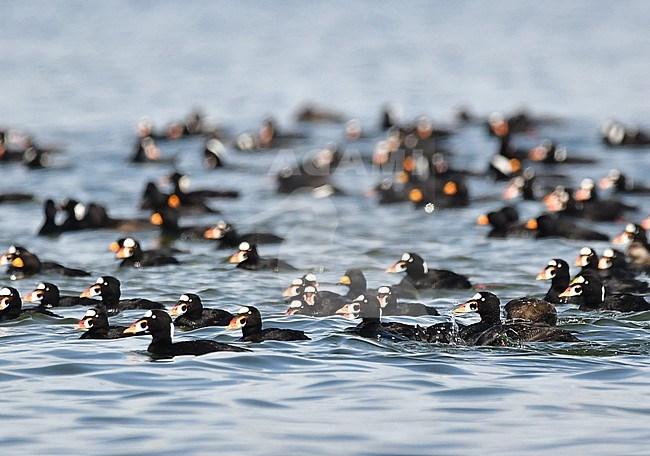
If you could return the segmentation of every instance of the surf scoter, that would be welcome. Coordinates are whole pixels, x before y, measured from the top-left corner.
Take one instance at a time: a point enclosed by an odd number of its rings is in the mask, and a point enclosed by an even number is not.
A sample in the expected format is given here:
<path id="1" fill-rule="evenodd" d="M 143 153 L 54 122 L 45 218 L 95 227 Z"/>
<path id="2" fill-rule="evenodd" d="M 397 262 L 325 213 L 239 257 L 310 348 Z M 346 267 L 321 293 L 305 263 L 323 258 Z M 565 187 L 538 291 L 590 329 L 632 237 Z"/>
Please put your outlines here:
<path id="1" fill-rule="evenodd" d="M 282 293 L 282 297 L 286 298 L 290 298 L 301 295 L 307 286 L 313 286 L 317 291 L 319 286 L 316 275 L 312 273 L 307 273 L 301 277 L 293 279 L 291 283 Z"/>
<path id="2" fill-rule="evenodd" d="M 255 232 L 250 233 L 238 234 L 234 226 L 224 221 L 220 221 L 214 226 L 209 228 L 203 233 L 203 237 L 207 239 L 214 239 L 219 240 L 218 248 L 231 248 L 236 247 L 242 242 L 248 242 L 252 244 L 272 244 L 284 242 L 284 238 L 271 233 Z"/>
<path id="3" fill-rule="evenodd" d="M 58 212 L 58 209 L 55 202 L 51 199 L 47 199 L 44 204 L 44 214 L 45 218 L 43 223 L 39 229 L 37 234 L 44 236 L 56 235 L 60 234 L 64 231 L 63 228 L 56 223 L 56 216 Z"/>
<path id="4" fill-rule="evenodd" d="M 259 256 L 256 245 L 246 242 L 239 243 L 239 251 L 231 256 L 228 261 L 231 263 L 236 263 L 238 268 L 256 271 L 259 270 L 271 270 L 275 272 L 282 271 L 288 271 L 297 269 L 284 261 L 276 258 L 263 258 Z"/>
<path id="5" fill-rule="evenodd" d="M 172 207 L 166 205 L 159 208 L 151 215 L 150 219 L 151 223 L 160 227 L 161 236 L 168 238 L 180 238 L 184 240 L 199 240 L 203 239 L 203 233 L 211 226 L 183 226 L 179 225 L 180 214 L 178 210 Z"/>
<path id="6" fill-rule="evenodd" d="M 529 153 L 529 159 L 533 161 L 548 164 L 587 164 L 596 163 L 595 159 L 587 157 L 579 157 L 569 156 L 565 146 L 559 145 L 553 141 L 545 138 L 539 145 L 532 148 Z"/>
<path id="7" fill-rule="evenodd" d="M 22 302 L 18 290 L 12 287 L 2 287 L 0 290 L 0 321 L 12 320 L 21 317 L 19 316 L 40 314 L 52 317 L 63 318 L 47 310 L 41 305 L 34 308 L 26 309 L 22 309 Z"/>
<path id="8" fill-rule="evenodd" d="M 30 252 L 24 247 L 11 245 L 6 253 L 1 257 L 0 264 L 8 264 L 7 272 L 11 277 L 18 278 L 29 276 L 43 272 L 52 272 L 68 276 L 88 276 L 91 274 L 79 269 L 69 268 L 55 262 L 47 261 L 42 261 L 34 254 Z"/>
<path id="9" fill-rule="evenodd" d="M 582 266 L 581 273 L 589 269 L 598 273 L 609 292 L 616 293 L 622 292 L 627 293 L 640 293 L 647 292 L 650 288 L 648 282 L 639 281 L 632 277 L 617 277 L 609 274 L 607 270 L 598 268 L 599 259 L 594 249 L 587 247 L 583 247 L 575 261 L 575 266 Z"/>
<path id="10" fill-rule="evenodd" d="M 417 340 L 418 329 L 414 326 L 396 322 L 384 323 L 381 322 L 381 307 L 379 301 L 374 297 L 369 297 L 365 295 L 360 295 L 356 299 L 337 310 L 336 313 L 348 318 L 360 318 L 363 320 L 355 327 L 346 331 L 355 333 L 364 338 L 383 339 L 398 342 L 410 340 Z"/>
<path id="11" fill-rule="evenodd" d="M 472 285 L 466 277 L 448 270 L 433 269 L 429 269 L 427 264 L 418 254 L 407 252 L 402 255 L 401 259 L 384 272 L 393 273 L 406 272 L 406 277 L 396 286 L 398 293 L 414 289 L 419 290 L 431 288 L 469 289 Z"/>
<path id="12" fill-rule="evenodd" d="M 636 184 L 624 174 L 617 169 L 611 169 L 606 176 L 601 179 L 598 186 L 602 189 L 612 189 L 614 193 L 625 194 L 650 194 L 650 187 L 640 184 Z"/>
<path id="13" fill-rule="evenodd" d="M 360 295 L 365 293 L 372 294 L 376 293 L 376 290 L 368 289 L 366 279 L 362 270 L 358 268 L 351 268 L 346 270 L 343 276 L 339 280 L 338 284 L 348 286 L 348 292 L 344 297 L 348 299 L 353 299 Z"/>
<path id="14" fill-rule="evenodd" d="M 44 282 L 37 285 L 36 289 L 29 293 L 24 299 L 25 302 L 40 302 L 40 305 L 47 308 L 58 307 L 87 306 L 91 306 L 97 304 L 97 301 L 89 298 L 76 296 L 61 296 L 59 288 L 54 283 Z"/>
<path id="15" fill-rule="evenodd" d="M 212 198 L 239 198 L 239 192 L 235 190 L 225 190 L 207 189 L 189 190 L 190 183 L 190 179 L 188 175 L 176 171 L 169 176 L 168 179 L 173 185 L 174 194 L 180 198 L 182 205 L 195 199 Z"/>
<path id="16" fill-rule="evenodd" d="M 174 343 L 173 338 L 174 326 L 170 315 L 166 312 L 154 309 L 146 312 L 142 319 L 135 322 L 123 332 L 130 334 L 150 333 L 152 336 L 152 341 L 146 350 L 155 358 L 168 358 L 181 355 L 203 355 L 208 353 L 221 351 L 240 352 L 250 351 L 247 349 L 227 344 L 205 339 L 178 342 Z"/>
<path id="17" fill-rule="evenodd" d="M 460 328 L 460 335 L 467 345 L 495 345 L 500 346 L 523 342 L 579 342 L 576 337 L 568 331 L 547 324 L 512 321 L 502 322 L 500 316 L 500 299 L 491 292 L 480 292 L 473 296 L 472 299 L 454 309 L 453 313 L 478 313 L 481 318 L 479 322 Z"/>
<path id="18" fill-rule="evenodd" d="M 648 241 L 645 229 L 640 225 L 629 223 L 625 226 L 625 230 L 616 237 L 612 242 L 617 245 L 624 244 L 628 244 L 626 251 L 627 255 L 630 257 L 632 264 L 645 268 L 650 267 L 650 245 Z"/>
<path id="19" fill-rule="evenodd" d="M 568 303 L 570 299 L 574 299 L 576 298 L 560 297 L 560 295 L 568 286 L 570 282 L 570 269 L 568 263 L 561 259 L 551 259 L 546 267 L 537 275 L 536 280 L 551 280 L 551 286 L 543 299 L 548 302 L 555 304 L 564 304 Z"/>
<path id="20" fill-rule="evenodd" d="M 626 146 L 631 146 L 633 147 L 650 145 L 650 132 L 637 128 L 638 127 L 627 126 L 620 122 L 612 119 L 608 119 L 603 124 L 600 129 L 603 142 L 607 145 L 615 147 Z"/>
<path id="21" fill-rule="evenodd" d="M 306 304 L 306 308 L 302 309 L 301 314 L 315 316 L 326 316 L 335 315 L 337 309 L 338 309 L 345 303 L 346 299 L 342 296 L 330 291 L 319 291 L 315 286 L 307 285 L 302 292 L 301 298 Z"/>
<path id="22" fill-rule="evenodd" d="M 190 293 L 185 293 L 180 296 L 178 301 L 174 307 L 170 311 L 170 316 L 178 316 L 174 321 L 175 326 L 185 329 L 196 329 L 208 326 L 227 326 L 230 322 L 234 315 L 227 311 L 220 309 L 214 309 L 204 308 L 201 300 L 198 295 Z"/>
<path id="23" fill-rule="evenodd" d="M 589 270 L 580 273 L 560 296 L 582 296 L 583 301 L 579 308 L 581 310 L 612 310 L 624 312 L 633 312 L 650 310 L 650 304 L 643 297 L 630 294 L 614 294 L 608 295 L 602 281 L 597 272 Z"/>
<path id="24" fill-rule="evenodd" d="M 87 288 L 79 297 L 93 298 L 100 295 L 103 306 L 110 316 L 118 313 L 123 310 L 136 309 L 164 309 L 164 305 L 145 298 L 120 299 L 121 295 L 121 283 L 117 278 L 110 276 L 102 276 L 97 279 L 95 283 Z"/>
<path id="25" fill-rule="evenodd" d="M 169 264 L 179 264 L 178 260 L 172 256 L 152 251 L 144 251 L 141 247 L 138 241 L 130 237 L 121 239 L 121 247 L 116 243 L 119 248 L 116 252 L 116 258 L 121 259 L 120 267 L 132 267 L 137 268 L 157 266 Z M 115 248 L 115 246 L 112 242 L 110 247 Z"/>
<path id="26" fill-rule="evenodd" d="M 478 225 L 484 226 L 489 224 L 492 227 L 487 236 L 489 238 L 524 237 L 529 237 L 533 234 L 522 223 L 518 223 L 519 218 L 517 210 L 512 206 L 506 206 L 497 211 L 492 211 L 480 216 L 477 220 Z"/>
<path id="27" fill-rule="evenodd" d="M 87 331 L 81 335 L 79 339 L 114 339 L 123 338 L 135 335 L 123 332 L 128 328 L 125 326 L 114 326 L 109 324 L 108 315 L 104 309 L 98 308 L 94 308 L 88 310 L 80 321 L 75 325 L 74 329 L 83 330 Z"/>
<path id="28" fill-rule="evenodd" d="M 601 276 L 607 278 L 630 279 L 634 278 L 635 274 L 627 260 L 624 253 L 618 250 L 610 248 L 603 250 L 603 254 L 598 261 L 598 268 Z"/>
<path id="29" fill-rule="evenodd" d="M 433 307 L 425 305 L 421 303 L 416 303 L 398 302 L 397 298 L 393 293 L 391 287 L 387 286 L 382 286 L 377 289 L 376 297 L 380 304 L 382 311 L 382 315 L 389 316 L 411 316 L 415 317 L 427 315 L 439 315 L 438 311 Z"/>
<path id="30" fill-rule="evenodd" d="M 535 238 L 560 237 L 572 240 L 594 240 L 605 241 L 609 240 L 609 236 L 605 234 L 586 228 L 580 226 L 566 219 L 548 214 L 544 214 L 529 220 L 526 224 L 526 228 L 534 232 Z"/>
<path id="31" fill-rule="evenodd" d="M 252 306 L 244 306 L 239 309 L 237 313 L 232 319 L 226 329 L 228 330 L 241 328 L 242 332 L 242 336 L 241 340 L 247 342 L 261 342 L 267 340 L 288 341 L 311 340 L 303 331 L 290 329 L 270 328 L 262 329 L 262 320 L 261 315 L 258 309 Z"/>

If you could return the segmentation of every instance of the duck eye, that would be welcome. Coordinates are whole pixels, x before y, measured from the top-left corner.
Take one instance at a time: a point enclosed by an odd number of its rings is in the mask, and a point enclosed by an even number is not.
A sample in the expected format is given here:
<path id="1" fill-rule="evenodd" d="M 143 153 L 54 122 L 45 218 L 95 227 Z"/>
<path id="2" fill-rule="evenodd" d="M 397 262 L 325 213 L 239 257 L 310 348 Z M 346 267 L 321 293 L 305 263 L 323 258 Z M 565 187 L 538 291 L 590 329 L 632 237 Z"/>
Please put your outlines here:
<path id="1" fill-rule="evenodd" d="M 90 318 L 86 320 L 86 324 L 88 327 L 92 327 L 94 323 L 93 322 L 93 318 Z"/>
<path id="2" fill-rule="evenodd" d="M 360 312 L 360 305 L 356 304 L 352 306 L 351 310 L 356 313 L 356 312 Z"/>
<path id="3" fill-rule="evenodd" d="M 187 310 L 187 305 L 183 304 L 180 307 L 180 308 L 182 312 L 186 312 Z"/>
<path id="4" fill-rule="evenodd" d="M 146 321 L 140 321 L 138 325 L 138 327 L 139 329 L 144 331 L 148 329 L 148 326 Z"/>
<path id="5" fill-rule="evenodd" d="M 469 307 L 472 310 L 476 310 L 478 309 L 478 305 L 475 303 L 471 303 Z"/>

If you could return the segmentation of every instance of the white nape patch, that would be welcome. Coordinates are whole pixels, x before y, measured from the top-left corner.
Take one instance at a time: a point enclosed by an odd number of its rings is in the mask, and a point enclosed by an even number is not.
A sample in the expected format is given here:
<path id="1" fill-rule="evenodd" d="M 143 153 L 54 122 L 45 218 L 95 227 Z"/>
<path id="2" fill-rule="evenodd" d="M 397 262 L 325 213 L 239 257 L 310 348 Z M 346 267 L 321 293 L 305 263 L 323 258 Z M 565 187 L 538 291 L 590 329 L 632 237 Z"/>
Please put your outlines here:
<path id="1" fill-rule="evenodd" d="M 248 307 L 244 306 L 238 310 L 238 314 L 246 314 L 250 312 L 250 309 Z"/>
<path id="2" fill-rule="evenodd" d="M 190 182 L 190 178 L 186 175 L 184 175 L 180 177 L 179 182 L 179 186 L 182 191 L 186 192 L 189 188 Z"/>
<path id="3" fill-rule="evenodd" d="M 613 249 L 609 248 L 606 248 L 603 253 L 603 257 L 612 258 L 615 256 L 614 253 Z"/>
<path id="4" fill-rule="evenodd" d="M 0 296 L 11 296 L 11 294 L 12 294 L 10 289 L 6 287 L 0 289 Z"/>
<path id="5" fill-rule="evenodd" d="M 247 251 L 251 249 L 251 247 L 249 243 L 244 241 L 239 244 L 239 250 L 243 251 Z"/>
<path id="6" fill-rule="evenodd" d="M 15 246 L 13 245 L 11 245 L 8 249 L 8 253 L 11 254 L 17 253 L 16 252 L 17 250 Z"/>
<path id="7" fill-rule="evenodd" d="M 131 248 L 135 247 L 135 240 L 132 238 L 128 237 L 123 241 L 123 245 L 124 247 Z"/>
<path id="8" fill-rule="evenodd" d="M 102 277 L 98 277 L 95 283 L 98 284 L 102 284 L 104 282 L 104 278 Z"/>
<path id="9" fill-rule="evenodd" d="M 479 293 L 477 293 L 470 299 L 475 300 L 479 300 L 483 298 L 481 294 Z"/>
<path id="10" fill-rule="evenodd" d="M 37 287 L 35 288 L 38 290 L 44 290 L 46 289 L 46 285 L 43 283 L 39 283 Z"/>
<path id="11" fill-rule="evenodd" d="M 391 292 L 390 287 L 386 286 L 382 286 L 378 288 L 377 293 L 380 294 L 390 294 Z"/>
<path id="12" fill-rule="evenodd" d="M 95 310 L 91 309 L 86 312 L 85 317 L 95 317 L 97 316 L 97 312 Z"/>
<path id="13" fill-rule="evenodd" d="M 179 297 L 179 301 L 188 302 L 190 301 L 189 295 L 183 294 Z"/>
<path id="14" fill-rule="evenodd" d="M 302 301 L 298 300 L 294 300 L 290 302 L 289 308 L 298 308 L 302 307 Z"/>
<path id="15" fill-rule="evenodd" d="M 171 339 L 173 343 L 174 331 L 175 328 L 173 322 L 170 322 L 170 341 Z"/>
<path id="16" fill-rule="evenodd" d="M 144 318 L 148 318 L 153 317 L 153 313 L 152 310 L 148 310 L 144 315 Z"/>
<path id="17" fill-rule="evenodd" d="M 634 233 L 636 230 L 634 224 L 633 224 L 630 223 L 626 225 L 625 231 L 629 233 Z"/>
<path id="18" fill-rule="evenodd" d="M 317 281 L 315 274 L 311 273 L 308 274 L 304 276 L 305 280 L 309 282 L 313 282 Z"/>
<path id="19" fill-rule="evenodd" d="M 592 251 L 591 249 L 587 247 L 583 247 L 580 251 L 580 255 L 587 256 L 587 255 L 591 255 Z"/>
<path id="20" fill-rule="evenodd" d="M 548 264 L 550 266 L 557 266 L 557 262 L 554 260 L 550 260 Z"/>
<path id="21" fill-rule="evenodd" d="M 316 291 L 315 287 L 311 286 L 307 286 L 303 291 L 305 292 L 303 293 L 315 293 Z"/>
<path id="22" fill-rule="evenodd" d="M 408 260 L 412 258 L 411 257 L 409 253 L 404 253 L 401 258 L 401 261 L 410 261 Z"/>
<path id="23" fill-rule="evenodd" d="M 605 286 L 602 286 L 601 289 L 601 300 L 604 301 L 605 299 L 605 295 L 606 291 Z"/>
<path id="24" fill-rule="evenodd" d="M 86 213 L 86 209 L 85 206 L 81 203 L 77 203 L 74 207 L 74 213 L 75 219 L 79 221 L 83 219 Z"/>
<path id="25" fill-rule="evenodd" d="M 428 266 L 426 262 L 424 260 L 423 263 L 423 269 L 425 274 L 429 272 Z"/>

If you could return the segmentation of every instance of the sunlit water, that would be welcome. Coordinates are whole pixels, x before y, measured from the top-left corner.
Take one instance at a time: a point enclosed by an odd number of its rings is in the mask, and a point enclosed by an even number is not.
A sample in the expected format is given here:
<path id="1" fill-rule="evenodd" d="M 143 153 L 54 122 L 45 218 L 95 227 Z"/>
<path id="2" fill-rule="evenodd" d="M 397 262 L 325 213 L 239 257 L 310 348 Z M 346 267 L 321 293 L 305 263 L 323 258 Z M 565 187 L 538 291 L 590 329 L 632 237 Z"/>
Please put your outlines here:
<path id="1" fill-rule="evenodd" d="M 423 212 L 406 205 L 382 207 L 362 194 L 382 176 L 354 158 L 368 155 L 381 136 L 375 129 L 379 108 L 386 100 L 398 103 L 405 119 L 424 113 L 447 122 L 455 105 L 463 101 L 481 113 L 526 105 L 538 112 L 560 115 L 569 121 L 517 140 L 524 147 L 550 136 L 566 144 L 570 152 L 598 157 L 600 163 L 566 171 L 574 181 L 603 175 L 615 163 L 641 181 L 648 178 L 647 152 L 604 149 L 599 142 L 596 128 L 608 116 L 643 122 L 648 120 L 647 4 L 630 2 L 621 5 L 445 2 L 396 4 L 219 3 L 129 2 L 103 4 L 22 2 L 3 6 L 0 119 L 4 125 L 31 130 L 38 139 L 65 147 L 50 171 L 27 171 L 20 165 L 3 165 L 0 191 L 32 191 L 41 199 L 70 197 L 107 204 L 113 216 L 147 216 L 137 211 L 137 201 L 146 181 L 159 178 L 172 168 L 158 165 L 130 166 L 126 161 L 133 147 L 135 122 L 146 113 L 160 126 L 199 105 L 233 133 L 255 129 L 266 114 L 277 114 L 281 127 L 304 130 L 311 138 L 289 150 L 260 154 L 227 153 L 229 170 L 211 172 L 202 168 L 200 140 L 161 143 L 163 155 L 177 157 L 178 167 L 191 175 L 193 187 L 230 187 L 242 190 L 241 199 L 211 203 L 240 228 L 275 231 L 288 239 L 280 247 L 262 248 L 262 254 L 278 254 L 301 270 L 315 270 L 324 289 L 344 291 L 335 285 L 347 267 L 362 267 L 373 287 L 401 280 L 382 272 L 405 251 L 419 252 L 431 265 L 461 272 L 507 299 L 528 294 L 542 296 L 548 284 L 533 280 L 550 257 L 563 257 L 571 264 L 582 244 L 561 240 L 487 240 L 476 216 L 498 206 L 502 185 L 480 177 L 470 180 L 471 195 L 494 197 L 464 209 Z M 107 246 L 121 233 L 105 231 L 71 233 L 55 238 L 35 237 L 42 215 L 41 203 L 0 206 L 0 247 L 21 243 L 46 259 L 121 278 L 124 297 L 143 296 L 172 305 L 182 292 L 198 292 L 207 306 L 236 310 L 241 305 L 257 305 L 269 325 L 304 329 L 313 340 L 299 343 L 265 343 L 244 354 L 213 354 L 152 363 L 146 352 L 148 337 L 109 341 L 80 341 L 72 328 L 84 310 L 60 310 L 65 319 L 31 318 L 0 325 L 0 379 L 3 399 L 0 447 L 5 454 L 170 454 L 189 453 L 288 454 L 427 454 L 508 453 L 645 454 L 649 437 L 650 314 L 582 313 L 568 306 L 559 307 L 560 322 L 585 341 L 576 345 L 538 344 L 504 349 L 367 341 L 343 332 L 356 323 L 340 318 L 287 317 L 279 294 L 295 274 L 238 271 L 225 261 L 232 252 L 215 250 L 211 243 L 180 242 L 182 266 L 120 271 Z M 290 119 L 294 107 L 311 99 L 360 118 L 370 137 L 346 148 L 351 163 L 337 171 L 334 181 L 348 196 L 319 199 L 304 195 L 275 196 L 272 176 L 281 166 L 342 137 L 339 126 L 296 126 Z M 456 166 L 482 171 L 496 146 L 479 127 L 467 127 L 450 141 Z M 42 280 L 55 281 L 66 294 L 79 293 L 95 280 L 44 275 L 13 282 L 23 296 Z M 473 291 L 437 291 L 421 297 L 444 313 L 470 297 Z M 176 335 L 178 341 L 205 337 L 233 343 L 240 335 L 214 327 Z M 132 323 L 142 312 L 128 311 L 115 318 L 114 324 Z M 595 227 L 613 236 L 622 229 L 622 224 L 602 223 Z M 540 212 L 538 203 L 520 203 L 524 218 Z M 157 243 L 156 232 L 136 233 L 146 247 Z M 185 218 L 185 224 L 216 222 L 221 216 Z M 402 321 L 425 324 L 446 320 L 444 316 Z M 649 208 L 645 198 L 628 198 L 646 212 Z M 591 242 L 600 253 L 609 243 Z"/>

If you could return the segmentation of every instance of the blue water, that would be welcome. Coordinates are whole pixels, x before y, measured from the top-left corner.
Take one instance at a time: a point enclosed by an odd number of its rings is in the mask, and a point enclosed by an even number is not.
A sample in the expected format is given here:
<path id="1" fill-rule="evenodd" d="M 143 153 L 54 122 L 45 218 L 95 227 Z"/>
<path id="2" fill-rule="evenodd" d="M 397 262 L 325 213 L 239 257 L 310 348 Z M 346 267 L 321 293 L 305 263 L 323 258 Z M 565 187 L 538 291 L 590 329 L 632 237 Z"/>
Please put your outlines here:
<path id="1" fill-rule="evenodd" d="M 356 162 L 340 169 L 334 179 L 348 197 L 275 196 L 272 175 L 283 165 L 342 137 L 341 126 L 295 126 L 292 113 L 305 100 L 323 104 L 360 120 L 369 138 L 347 148 L 350 155 L 369 153 L 382 135 L 374 129 L 383 103 L 394 103 L 404 121 L 426 113 L 442 124 L 451 124 L 453 109 L 464 103 L 480 114 L 523 108 L 568 120 L 519 139 L 524 146 L 552 136 L 573 151 L 598 158 L 600 163 L 575 169 L 569 178 L 600 177 L 613 163 L 647 184 L 650 167 L 646 150 L 605 150 L 597 137 L 598 125 L 608 117 L 649 126 L 648 5 L 644 2 L 419 2 L 397 3 L 218 2 L 27 2 L 5 3 L 0 31 L 0 125 L 32 132 L 40 142 L 62 146 L 52 170 L 28 171 L 19 164 L 1 165 L 0 192 L 31 191 L 39 197 L 103 202 L 114 216 L 148 215 L 137 211 L 137 201 L 146 181 L 164 176 L 169 166 L 128 166 L 137 121 L 146 114 L 160 127 L 199 106 L 228 132 L 254 131 L 267 114 L 276 116 L 282 128 L 304 130 L 310 139 L 290 149 L 256 155 L 227 151 L 228 170 L 212 172 L 202 168 L 200 140 L 161 144 L 163 156 L 175 156 L 195 187 L 235 187 L 243 193 L 239 200 L 214 202 L 228 219 L 245 229 L 273 230 L 288 241 L 263 253 L 276 253 L 302 270 L 314 269 L 325 289 L 344 291 L 335 284 L 347 267 L 363 267 L 372 287 L 398 281 L 382 272 L 406 250 L 419 252 L 431 265 L 467 274 L 474 284 L 486 284 L 504 299 L 530 294 L 542 296 L 548 286 L 533 279 L 550 258 L 561 257 L 572 263 L 582 244 L 563 240 L 488 240 L 474 222 L 479 214 L 498 206 L 503 185 L 479 178 L 470 180 L 471 195 L 495 197 L 463 209 L 426 213 L 405 205 L 381 207 L 362 193 L 380 179 L 377 171 Z M 304 329 L 313 340 L 303 343 L 263 343 L 250 354 L 214 354 L 153 363 L 146 354 L 147 337 L 112 341 L 80 341 L 72 327 L 84 312 L 75 308 L 60 311 L 66 319 L 31 318 L 0 325 L 0 380 L 3 400 L 0 448 L 4 454 L 469 454 L 647 454 L 650 385 L 650 314 L 583 313 L 567 306 L 559 308 L 560 322 L 585 341 L 577 345 L 541 344 L 507 348 L 488 348 L 382 343 L 358 339 L 343 332 L 354 323 L 340 318 L 285 317 L 280 293 L 295 274 L 235 272 L 226 260 L 231 252 L 214 250 L 211 244 L 181 242 L 183 267 L 120 271 L 107 247 L 120 233 L 105 231 L 71 233 L 52 239 L 35 237 L 43 212 L 40 203 L 0 206 L 0 248 L 20 243 L 45 258 L 121 279 L 124 297 L 145 296 L 171 306 L 182 292 L 198 292 L 206 305 L 233 310 L 244 304 L 260 307 L 267 325 Z M 454 165 L 482 171 L 496 146 L 481 128 L 467 127 L 451 140 Z M 16 286 L 23 296 L 43 280 L 55 281 L 66 294 L 79 293 L 95 280 L 44 275 L 10 283 L 8 276 L 0 284 Z M 422 298 L 444 313 L 474 292 L 438 291 Z M 232 343 L 240 334 L 209 328 L 177 335 L 177 339 L 211 338 Z M 131 310 L 116 317 L 114 324 L 128 324 L 142 314 Z M 622 224 L 602 223 L 594 227 L 613 236 L 622 230 Z M 523 217 L 539 213 L 538 203 L 520 203 Z M 146 247 L 158 242 L 155 231 L 137 235 Z M 641 206 L 644 216 L 650 209 L 647 199 L 632 197 L 625 201 Z M 183 223 L 211 223 L 220 216 L 184 218 Z M 448 318 L 402 319 L 427 325 Z M 590 242 L 600 253 L 609 243 Z"/>

